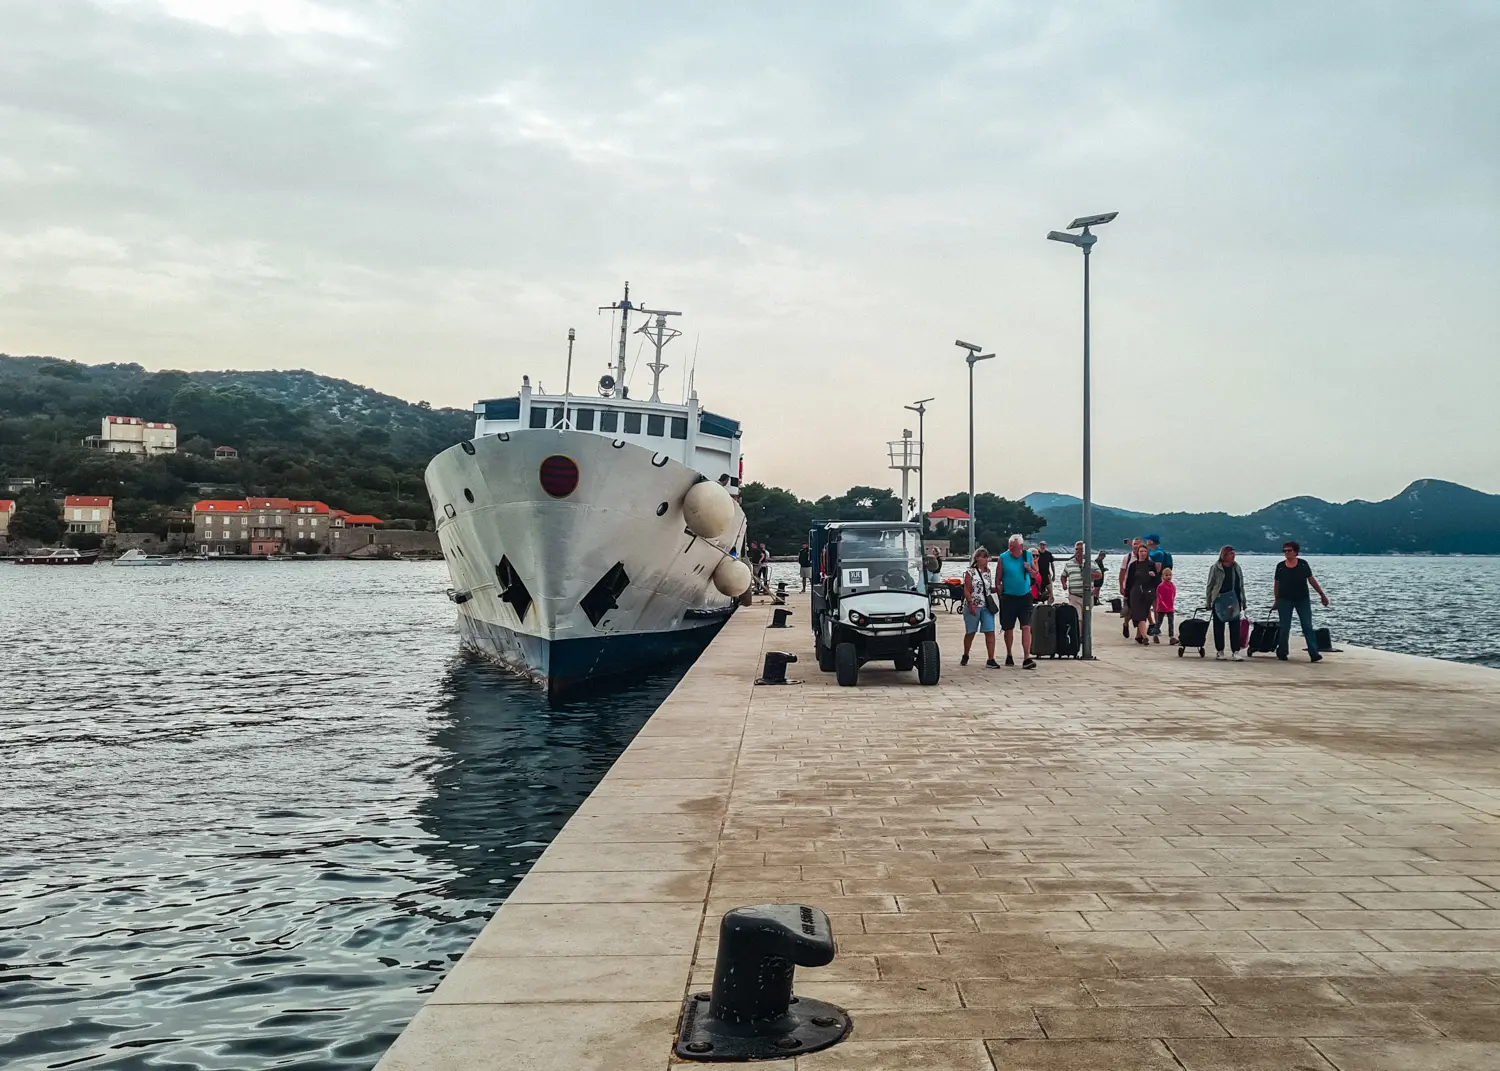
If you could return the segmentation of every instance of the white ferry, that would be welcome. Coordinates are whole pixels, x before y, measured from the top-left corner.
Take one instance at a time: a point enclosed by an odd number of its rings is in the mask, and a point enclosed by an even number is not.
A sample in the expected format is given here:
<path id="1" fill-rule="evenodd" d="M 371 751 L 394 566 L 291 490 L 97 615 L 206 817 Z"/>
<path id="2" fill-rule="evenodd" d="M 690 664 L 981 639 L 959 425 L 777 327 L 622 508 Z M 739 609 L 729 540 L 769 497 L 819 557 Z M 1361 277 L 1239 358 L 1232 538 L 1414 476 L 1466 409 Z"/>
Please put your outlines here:
<path id="1" fill-rule="evenodd" d="M 746 531 L 739 503 L 741 430 L 738 421 L 704 410 L 691 387 L 682 405 L 661 399 L 662 348 L 681 333 L 666 323 L 676 313 L 632 306 L 627 282 L 623 300 L 605 307 L 621 317 L 615 374 L 600 378 L 597 397 L 570 393 L 573 331 L 569 331 L 568 381 L 562 394 L 542 394 L 524 376 L 518 394 L 475 403 L 475 437 L 436 455 L 425 474 L 465 645 L 543 684 L 552 700 L 699 652 L 712 639 L 751 582 L 750 568 L 737 557 Z M 631 398 L 626 387 L 626 349 L 632 312 L 647 318 L 637 329 L 654 348 L 650 399 Z"/>

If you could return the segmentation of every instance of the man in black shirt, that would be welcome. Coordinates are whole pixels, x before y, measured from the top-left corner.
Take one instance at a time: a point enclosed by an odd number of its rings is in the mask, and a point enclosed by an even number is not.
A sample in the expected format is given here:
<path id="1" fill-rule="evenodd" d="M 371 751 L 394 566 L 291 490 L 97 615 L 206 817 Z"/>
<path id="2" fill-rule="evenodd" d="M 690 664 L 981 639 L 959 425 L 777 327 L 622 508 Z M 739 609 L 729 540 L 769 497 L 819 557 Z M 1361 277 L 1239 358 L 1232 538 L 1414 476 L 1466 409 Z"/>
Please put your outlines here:
<path id="1" fill-rule="evenodd" d="M 801 582 L 801 592 L 805 593 L 811 576 L 811 556 L 809 544 L 803 543 L 799 552 L 799 566 Z"/>
<path id="2" fill-rule="evenodd" d="M 1279 611 L 1280 625 L 1277 653 L 1279 660 L 1287 660 L 1290 628 L 1293 611 L 1297 614 L 1312 663 L 1321 661 L 1312 621 L 1312 611 L 1309 587 L 1317 592 L 1323 606 L 1329 607 L 1329 599 L 1313 575 L 1309 565 L 1299 557 L 1300 547 L 1296 541 L 1288 541 L 1282 548 L 1286 559 L 1276 567 L 1273 594 L 1273 608 Z"/>
<path id="3" fill-rule="evenodd" d="M 1039 575 L 1040 600 L 1050 604 L 1053 600 L 1053 585 L 1055 557 L 1048 549 L 1045 541 L 1040 541 L 1036 561 Z"/>

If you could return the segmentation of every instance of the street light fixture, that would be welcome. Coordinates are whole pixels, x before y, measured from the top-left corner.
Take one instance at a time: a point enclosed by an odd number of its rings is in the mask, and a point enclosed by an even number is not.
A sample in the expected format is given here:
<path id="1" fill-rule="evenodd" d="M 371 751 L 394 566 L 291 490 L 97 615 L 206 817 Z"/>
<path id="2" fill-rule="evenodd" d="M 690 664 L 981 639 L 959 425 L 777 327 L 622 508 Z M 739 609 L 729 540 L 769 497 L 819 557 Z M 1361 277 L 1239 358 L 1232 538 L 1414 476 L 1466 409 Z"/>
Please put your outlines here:
<path id="1" fill-rule="evenodd" d="M 1068 225 L 1067 231 L 1082 230 L 1076 235 L 1060 231 L 1050 231 L 1046 238 L 1080 248 L 1084 257 L 1083 298 L 1083 438 L 1082 539 L 1084 546 L 1082 569 L 1085 589 L 1081 599 L 1083 609 L 1081 627 L 1082 657 L 1092 660 L 1092 617 L 1093 595 L 1091 547 L 1091 402 L 1090 359 L 1090 255 L 1097 238 L 1089 228 L 1113 221 L 1119 213 L 1110 212 L 1077 218 Z"/>
<path id="2" fill-rule="evenodd" d="M 974 415 L 974 366 L 977 362 L 995 357 L 994 353 L 980 354 L 981 346 L 961 340 L 955 340 L 955 345 L 968 351 L 965 358 L 969 371 L 969 461 L 968 530 L 969 534 L 968 551 L 971 561 L 976 547 L 975 486 Z"/>
<path id="3" fill-rule="evenodd" d="M 926 533 L 924 481 L 925 469 L 925 451 L 924 420 L 927 403 L 935 399 L 928 397 L 903 407 L 917 413 L 919 418 L 918 441 L 919 445 L 918 458 L 918 518 L 921 525 L 924 541 Z"/>

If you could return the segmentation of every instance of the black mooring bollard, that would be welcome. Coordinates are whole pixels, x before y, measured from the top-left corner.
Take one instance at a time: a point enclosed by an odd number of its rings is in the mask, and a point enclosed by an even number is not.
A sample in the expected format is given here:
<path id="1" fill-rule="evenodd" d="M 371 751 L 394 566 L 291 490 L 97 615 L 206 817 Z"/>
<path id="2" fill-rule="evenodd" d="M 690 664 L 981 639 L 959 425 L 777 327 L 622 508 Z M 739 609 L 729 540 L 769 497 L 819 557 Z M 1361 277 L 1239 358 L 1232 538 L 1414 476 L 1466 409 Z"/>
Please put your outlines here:
<path id="1" fill-rule="evenodd" d="M 792 612 L 791 610 L 778 608 L 773 610 L 773 621 L 767 628 L 772 628 L 783 629 L 788 627 L 787 621 Z"/>
<path id="2" fill-rule="evenodd" d="M 799 661 L 795 655 L 783 652 L 767 652 L 764 660 L 762 677 L 754 683 L 762 685 L 783 685 L 787 683 L 785 665 Z"/>
<path id="3" fill-rule="evenodd" d="M 785 1058 L 826 1048 L 842 1040 L 852 1027 L 848 1012 L 828 1003 L 792 995 L 795 966 L 819 967 L 832 962 L 836 951 L 828 917 L 822 910 L 804 905 L 776 904 L 736 908 L 722 917 L 712 992 L 692 995 L 686 1000 L 675 1050 L 679 1058 L 704 1061 L 745 1061 Z"/>

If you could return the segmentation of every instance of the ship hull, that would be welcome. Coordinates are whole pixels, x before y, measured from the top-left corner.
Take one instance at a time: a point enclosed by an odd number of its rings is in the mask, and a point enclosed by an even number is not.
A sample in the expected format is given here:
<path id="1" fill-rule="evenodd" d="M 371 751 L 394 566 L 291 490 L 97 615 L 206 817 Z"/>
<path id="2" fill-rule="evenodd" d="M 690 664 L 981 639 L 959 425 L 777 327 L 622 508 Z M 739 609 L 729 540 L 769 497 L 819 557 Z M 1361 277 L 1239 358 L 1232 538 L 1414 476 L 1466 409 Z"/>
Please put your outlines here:
<path id="1" fill-rule="evenodd" d="M 744 524 L 737 507 L 730 531 L 715 541 L 687 532 L 680 505 L 687 490 L 703 478 L 695 470 L 638 446 L 591 433 L 556 429 L 535 429 L 481 437 L 443 452 L 430 463 L 426 475 L 464 646 L 536 682 L 554 700 L 611 687 L 701 652 L 733 610 L 734 601 L 716 591 L 711 576 Z M 567 491 L 567 472 L 576 472 L 576 485 Z"/>

